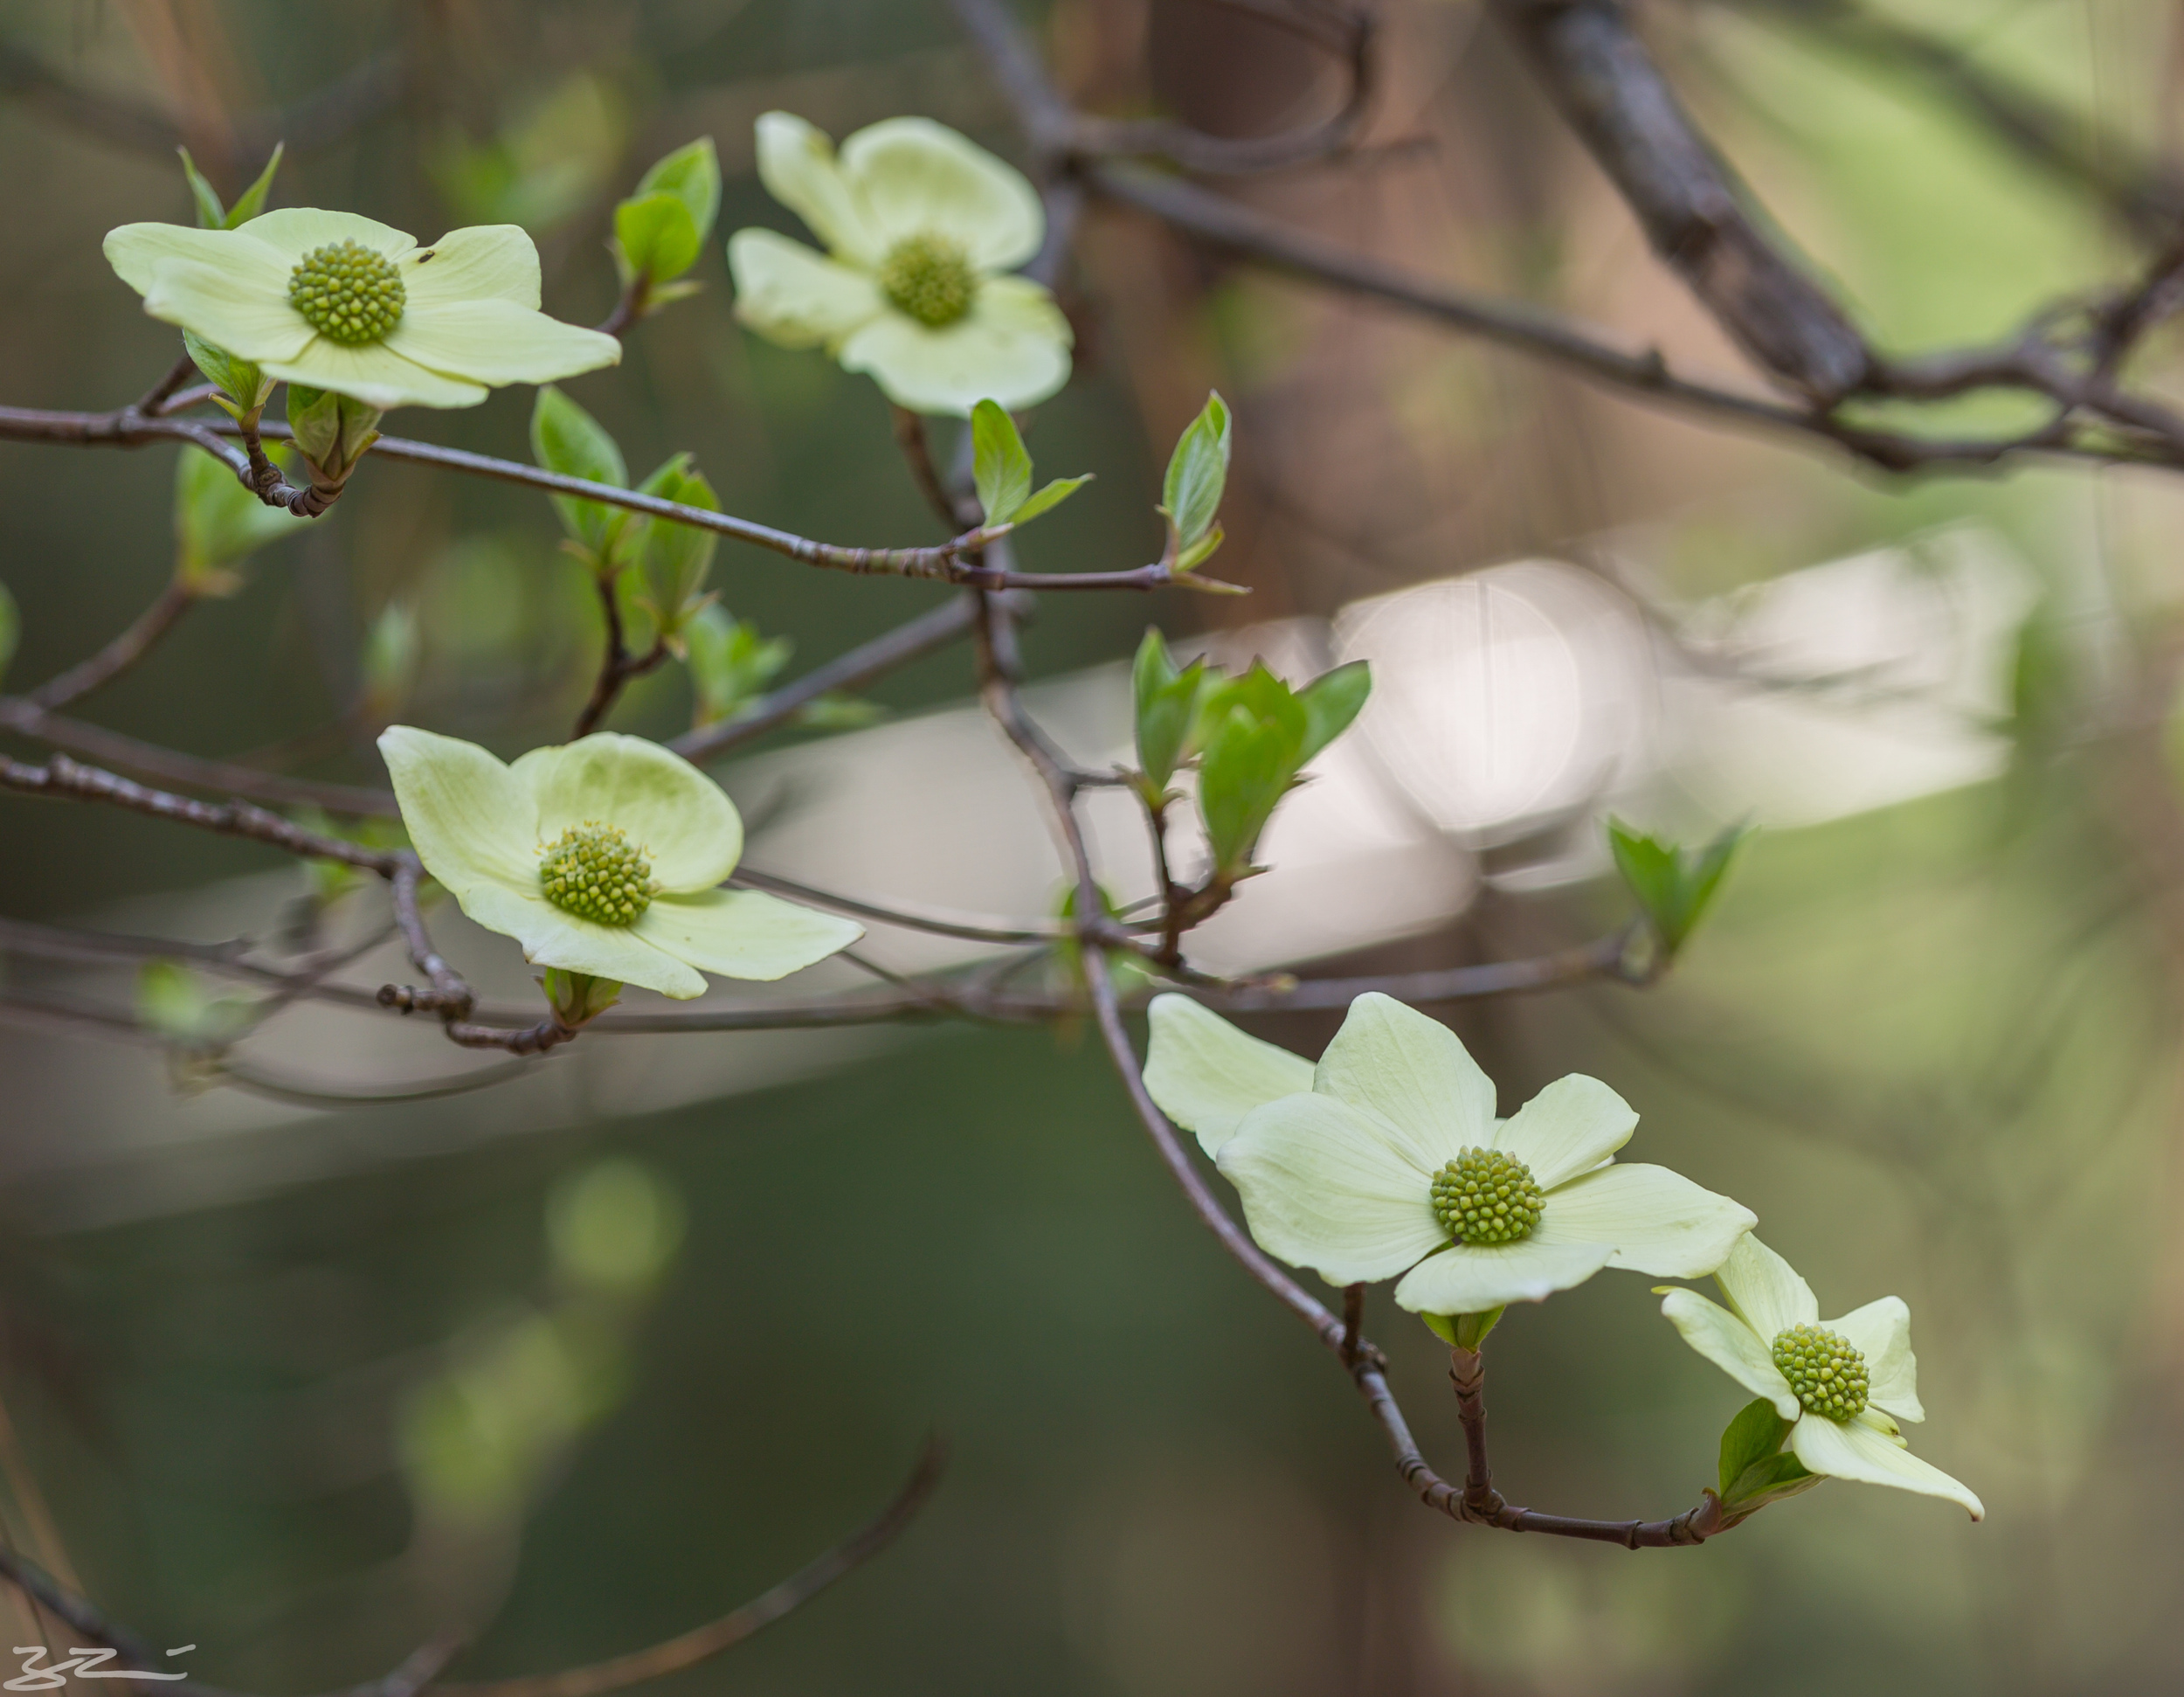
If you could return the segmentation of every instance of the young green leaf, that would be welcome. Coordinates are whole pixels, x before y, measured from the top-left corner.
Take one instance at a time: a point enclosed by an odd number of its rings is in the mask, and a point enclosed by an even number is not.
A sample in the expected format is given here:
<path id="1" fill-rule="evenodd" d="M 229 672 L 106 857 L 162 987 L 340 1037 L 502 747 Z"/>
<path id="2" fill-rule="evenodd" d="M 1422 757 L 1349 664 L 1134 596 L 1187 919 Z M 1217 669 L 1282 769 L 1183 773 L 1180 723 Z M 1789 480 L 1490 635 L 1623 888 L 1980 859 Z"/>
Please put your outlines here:
<path id="1" fill-rule="evenodd" d="M 1052 480 L 1027 498 L 1014 514 L 1012 522 L 1019 526 L 1053 509 L 1086 483 L 1093 480 L 1094 474 L 1085 474 L 1073 477 Z"/>
<path id="2" fill-rule="evenodd" d="M 1722 1493 L 1725 1521 L 1733 1524 L 1767 1505 L 1807 1492 L 1821 1483 L 1823 1476 L 1811 1473 L 1793 1453 L 1782 1452 L 1765 1457 L 1743 1471 Z"/>
<path id="3" fill-rule="evenodd" d="M 619 488 L 627 486 L 626 467 L 618 445 L 591 415 L 554 385 L 539 388 L 531 420 L 531 439 L 535 461 L 547 469 Z M 551 497 L 568 533 L 603 565 L 627 522 L 626 513 L 598 502 L 559 495 Z"/>
<path id="4" fill-rule="evenodd" d="M 1174 529 L 1179 559 L 1206 535 L 1221 500 L 1230 459 L 1230 414 L 1226 404 L 1217 393 L 1210 393 L 1202 411 L 1178 439 L 1164 478 L 1163 509 Z"/>
<path id="5" fill-rule="evenodd" d="M 1719 1489 L 1725 1496 L 1738 1479 L 1751 1466 L 1779 1451 L 1791 1425 L 1776 1412 L 1772 1399 L 1762 1397 L 1747 1403 L 1729 1423 L 1721 1437 L 1718 1464 Z"/>
<path id="6" fill-rule="evenodd" d="M 266 163 L 257 178 L 225 212 L 223 227 L 232 230 L 263 213 L 272 182 L 285 153 L 285 142 L 277 142 Z"/>
<path id="7" fill-rule="evenodd" d="M 715 144 L 710 137 L 702 137 L 663 156 L 642 176 L 634 192 L 638 197 L 662 192 L 674 196 L 685 208 L 701 246 L 710 234 L 716 217 L 721 193 L 721 176 Z M 653 273 L 655 281 L 664 281 L 674 274 Z"/>
<path id="8" fill-rule="evenodd" d="M 266 544 L 299 530 L 308 523 L 281 508 L 269 507 L 241 485 L 232 469 L 208 452 L 186 445 L 177 460 L 173 495 L 173 523 L 176 544 L 176 577 L 200 595 L 229 594 L 240 583 L 227 569 Z M 281 450 L 269 449 L 278 461 Z"/>
<path id="9" fill-rule="evenodd" d="M 406 601 L 394 600 L 385 606 L 366 634 L 360 667 L 368 717 L 381 722 L 391 721 L 406 704 L 420 665 L 422 648 L 421 632 L 415 607 Z"/>
<path id="10" fill-rule="evenodd" d="M 241 359 L 185 330 L 183 335 L 186 351 L 201 373 L 222 392 L 214 398 L 216 404 L 238 419 L 259 412 L 271 395 L 276 381 L 265 376 L 256 364 Z"/>
<path id="11" fill-rule="evenodd" d="M 1636 831 L 1613 819 L 1608 825 L 1611 848 L 1619 870 L 1641 907 L 1662 948 L 1672 956 L 1681 948 L 1709 909 L 1749 828 L 1740 825 L 1729 828 L 1694 857 L 1676 846 Z"/>
<path id="12" fill-rule="evenodd" d="M 1325 673 L 1297 693 L 1306 712 L 1307 728 L 1299 765 L 1307 764 L 1351 725 L 1365 703 L 1372 687 L 1368 662 L 1353 661 Z"/>
<path id="13" fill-rule="evenodd" d="M 672 644 L 702 590 L 719 541 L 716 532 L 657 517 L 645 523 L 639 556 L 649 596 L 649 609 Z M 680 454 L 657 469 L 639 488 L 665 499 L 710 511 L 719 511 L 718 499 L 707 479 L 688 468 L 688 455 Z"/>
<path id="14" fill-rule="evenodd" d="M 227 228 L 225 209 L 217 191 L 197 168 L 187 146 L 178 146 L 177 150 L 193 201 L 197 227 L 218 230 Z"/>
<path id="15" fill-rule="evenodd" d="M 688 269 L 702 251 L 703 240 L 684 201 L 671 193 L 645 193 L 619 203 L 612 218 L 617 256 L 626 278 L 642 272 L 648 279 L 672 280 Z"/>
<path id="16" fill-rule="evenodd" d="M 971 412 L 974 481 L 987 526 L 997 526 L 1013 522 L 1030 495 L 1033 464 L 1008 412 L 993 400 L 978 401 Z"/>
<path id="17" fill-rule="evenodd" d="M 1225 540 L 1225 528 L 1216 521 L 1193 543 L 1180 551 L 1173 569 L 1180 574 L 1192 571 L 1216 551 Z"/>
<path id="18" fill-rule="evenodd" d="M 1294 776 L 1300 738 L 1294 728 L 1275 718 L 1257 718 L 1243 706 L 1231 706 L 1206 744 L 1199 767 L 1199 807 L 1216 863 L 1228 876 L 1240 876 L 1248 870 L 1260 835 Z"/>
<path id="19" fill-rule="evenodd" d="M 1139 765 L 1152 798 L 1158 800 L 1186 754 L 1206 670 L 1202 661 L 1195 661 L 1178 673 L 1159 632 L 1150 627 L 1139 648 L 1133 666 L 1136 739 Z"/>
<path id="20" fill-rule="evenodd" d="M 17 603 L 4 584 L 0 584 L 0 682 L 4 682 L 6 671 L 17 649 L 20 634 L 20 616 Z"/>
<path id="21" fill-rule="evenodd" d="M 685 657 L 696 699 L 693 722 L 699 727 L 729 718 L 760 695 L 786 663 L 794 648 L 789 637 L 766 639 L 748 621 L 736 620 L 715 602 L 707 602 L 684 625 Z"/>

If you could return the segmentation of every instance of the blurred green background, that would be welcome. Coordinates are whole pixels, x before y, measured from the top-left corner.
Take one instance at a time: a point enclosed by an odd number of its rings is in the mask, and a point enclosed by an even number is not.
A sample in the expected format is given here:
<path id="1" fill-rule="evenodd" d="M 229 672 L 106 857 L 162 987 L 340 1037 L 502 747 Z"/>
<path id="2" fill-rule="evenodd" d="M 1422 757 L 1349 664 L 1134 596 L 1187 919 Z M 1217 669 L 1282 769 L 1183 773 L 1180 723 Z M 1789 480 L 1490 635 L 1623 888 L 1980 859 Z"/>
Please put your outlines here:
<path id="1" fill-rule="evenodd" d="M 2174 1042 L 2184 953 L 2183 834 L 2160 742 L 2174 653 L 2178 500 L 2158 477 L 2048 470 L 1904 486 L 1594 395 L 1510 359 L 1220 264 L 1130 215 L 1095 211 L 1065 296 L 1080 327 L 1080 378 L 1038 417 L 1040 466 L 1100 479 L 1025 543 L 1033 566 L 1096 570 L 1151 558 L 1158 456 L 1211 384 L 1239 405 L 1226 571 L 1258 592 L 1234 607 L 1086 597 L 1042 608 L 1026 641 L 1035 675 L 1125 655 L 1144 624 L 1329 613 L 1354 597 L 1529 554 L 1625 549 L 1672 606 L 1975 521 L 2037 579 L 1999 778 L 1758 839 L 1686 961 L 1654 991 L 1593 989 L 1452 1014 L 1511 1105 L 1566 1070 L 1605 1077 L 1643 1113 L 1642 1151 L 1747 1202 L 1833 1313 L 1893 1291 L 1912 1304 L 1928 1420 L 1916 1447 L 1983 1494 L 1986 1524 L 1905 1494 L 1831 1484 L 1699 1550 L 1635 1555 L 1460 1528 L 1418 1510 L 1337 1370 L 1219 1253 L 1161 1175 L 1088 1033 L 923 1028 L 883 1054 L 782 1089 L 350 1170 L 232 1201 L 73 1226 L 33 1150 L 0 1198 L 0 1390 L 45 1506 L 13 1488 L 0 1520 L 25 1548 L 57 1539 L 91 1594 L 220 1685 L 298 1693 L 374 1677 L 451 1619 L 488 1620 L 457 1677 L 539 1672 L 631 1649 L 725 1610 L 850 1532 L 894 1491 L 930 1430 L 953 1446 L 942 1492 L 895 1548 L 760 1638 L 669 1685 L 733 1693 L 2052 1692 L 2174 1690 L 2184 1519 Z M 710 133 L 727 177 L 720 227 L 796 227 L 750 173 L 750 120 L 779 104 L 833 130 L 921 110 L 1013 154 L 1005 112 L 940 5 L 895 0 L 457 1 L 294 10 L 204 0 L 1 3 L 0 399 L 105 408 L 143 390 L 176 351 L 99 257 L 112 225 L 189 215 L 172 157 L 66 106 L 55 80 L 173 124 L 229 192 L 257 120 L 384 57 L 398 92 L 350 134 L 292 151 L 275 202 L 349 207 L 416 232 L 514 219 L 540 239 L 549 312 L 591 322 L 612 304 L 607 211 L 653 157 Z M 597 615 L 542 499 L 370 462 L 329 518 L 275 547 L 86 716 L 172 745 L 224 756 L 297 744 L 308 771 L 373 779 L 352 718 L 365 634 L 390 604 L 415 609 L 423 655 L 405 714 L 511 752 L 561 732 L 586 684 Z M 1693 104 L 1886 346 L 1994 337 L 2055 295 L 2128 274 L 2135 251 L 2085 190 L 2049 177 L 1817 8 L 1654 4 L 1644 22 Z M 1264 209 L 1422 267 L 1583 312 L 1702 363 L 1731 364 L 1470 4 L 1389 0 L 1386 92 L 1358 158 L 1234 189 Z M 716 239 L 696 271 L 705 292 L 632 332 L 622 367 L 570 384 L 643 468 L 688 448 L 733 512 L 847 543 L 931 539 L 872 386 L 737 329 Z M 1515 1501 L 1599 1516 L 1667 1515 L 1695 1500 L 1738 1391 L 1675 1340 L 1640 1279 L 1612 1275 L 1506 1320 L 1489 1353 L 1498 1480 Z M 0 472 L 23 688 L 100 643 L 166 580 L 174 456 L 5 446 Z M 1068 0 L 1025 15 L 1081 100 L 1248 134 L 1299 121 L 1339 97 L 1332 73 L 1290 37 L 1206 0 Z M 1897 12 L 2049 102 L 2093 147 L 2151 157 L 2174 138 L 2175 12 L 2146 0 L 1980 3 Z M 74 919 L 275 863 L 258 850 L 106 812 L 0 805 L 6 914 Z M 938 599 L 725 547 L 713 575 L 727 606 L 817 663 Z M 1337 964 L 1358 971 L 1501 957 L 1584 936 L 1623 910 L 1599 880 L 1485 891 L 1448 931 Z M 1373 1323 L 1427 1450 L 1452 1471 L 1462 1453 L 1439 1347 L 1377 1295 Z M 402 432 L 526 459 L 526 393 L 462 413 L 402 415 Z M 964 653 L 921 661 L 870 692 L 896 711 L 967 695 Z M 665 736 L 688 721 L 688 689 L 671 669 L 634 693 L 614 724 Z M 1314 1054 L 1334 1022 L 1295 1016 L 1254 1028 Z M 189 1148 L 152 1158 L 155 1184 L 194 1195 Z M 401 1131 L 392 1107 L 337 1115 L 360 1142 Z"/>

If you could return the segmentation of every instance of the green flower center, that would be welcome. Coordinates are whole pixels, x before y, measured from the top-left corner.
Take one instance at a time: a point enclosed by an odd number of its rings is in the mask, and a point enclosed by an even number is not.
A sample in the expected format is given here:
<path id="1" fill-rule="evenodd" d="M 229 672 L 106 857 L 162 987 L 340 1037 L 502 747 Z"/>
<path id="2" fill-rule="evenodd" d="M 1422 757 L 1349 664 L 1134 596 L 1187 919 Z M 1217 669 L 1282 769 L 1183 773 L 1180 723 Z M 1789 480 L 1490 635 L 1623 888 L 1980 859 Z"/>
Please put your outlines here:
<path id="1" fill-rule="evenodd" d="M 1863 1354 L 1841 1335 L 1812 1325 L 1800 1324 L 1780 1332 L 1773 1341 L 1772 1357 L 1805 1410 L 1838 1422 L 1851 1418 L 1866 1409 L 1869 1393 L 1869 1375 Z"/>
<path id="2" fill-rule="evenodd" d="M 624 926 L 632 924 L 650 905 L 655 887 L 651 880 L 649 862 L 641 849 L 627 842 L 621 828 L 589 822 L 565 829 L 559 840 L 543 851 L 540 869 L 542 890 L 547 900 L 567 912 L 605 925 Z"/>
<path id="3" fill-rule="evenodd" d="M 1431 1190 L 1433 1211 L 1439 1221 L 1455 1238 L 1470 1244 L 1492 1245 L 1524 1239 L 1538 1226 L 1542 1215 L 1543 1194 L 1527 1165 L 1505 1153 L 1475 1147 L 1464 1149 L 1434 1176 Z"/>
<path id="4" fill-rule="evenodd" d="M 877 276 L 881 288 L 895 306 L 928 327 L 940 329 L 958 321 L 971 309 L 978 280 L 962 247 L 942 237 L 919 234 L 898 243 L 881 261 Z"/>
<path id="5" fill-rule="evenodd" d="M 321 334 L 343 344 L 356 345 L 380 340 L 400 321 L 407 293 L 396 264 L 352 239 L 320 246 L 306 255 L 292 270 L 288 296 L 291 305 Z"/>

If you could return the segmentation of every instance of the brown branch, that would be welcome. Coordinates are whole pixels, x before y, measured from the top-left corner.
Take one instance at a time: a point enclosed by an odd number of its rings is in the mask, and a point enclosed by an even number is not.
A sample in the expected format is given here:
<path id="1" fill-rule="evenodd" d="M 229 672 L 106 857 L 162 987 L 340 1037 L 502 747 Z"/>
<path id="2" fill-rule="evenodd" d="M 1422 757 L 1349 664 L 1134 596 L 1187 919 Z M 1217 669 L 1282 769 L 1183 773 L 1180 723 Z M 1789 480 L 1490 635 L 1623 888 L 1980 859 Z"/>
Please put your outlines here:
<path id="1" fill-rule="evenodd" d="M 164 636 L 198 599 L 197 592 L 179 579 L 169 582 L 146 611 L 99 651 L 30 692 L 24 699 L 38 710 L 53 710 L 95 691 L 135 664 Z"/>
<path id="2" fill-rule="evenodd" d="M 559 1673 L 485 1682 L 439 1684 L 431 1688 L 449 1697 L 591 1697 L 692 1666 L 739 1644 L 814 1597 L 892 1544 L 916 1516 L 937 1486 L 946 1463 L 946 1445 L 936 1437 L 929 1439 L 908 1482 L 881 1513 L 850 1538 L 767 1591 L 712 1623 L 642 1651 Z"/>
<path id="3" fill-rule="evenodd" d="M 337 814 L 392 818 L 399 814 L 391 791 L 297 779 L 180 752 L 49 712 L 26 697 L 0 697 L 0 728 L 160 782 L 213 792 L 274 806 L 315 807 Z"/>
<path id="4" fill-rule="evenodd" d="M 599 726 L 624 688 L 632 680 L 656 669 L 669 655 L 665 635 L 656 635 L 651 648 L 640 656 L 628 650 L 619 602 L 616 575 L 596 571 L 592 576 L 602 606 L 605 626 L 605 638 L 601 667 L 591 693 L 577 718 L 570 738 L 584 738 Z"/>

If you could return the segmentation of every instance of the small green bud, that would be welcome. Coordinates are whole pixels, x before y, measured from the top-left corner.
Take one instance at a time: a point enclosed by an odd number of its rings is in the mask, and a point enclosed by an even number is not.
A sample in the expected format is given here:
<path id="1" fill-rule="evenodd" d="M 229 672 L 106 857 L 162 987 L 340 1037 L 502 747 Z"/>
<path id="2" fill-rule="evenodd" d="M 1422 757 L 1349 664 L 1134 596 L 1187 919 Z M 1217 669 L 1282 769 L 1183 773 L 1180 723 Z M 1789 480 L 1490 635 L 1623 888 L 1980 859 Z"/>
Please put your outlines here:
<path id="1" fill-rule="evenodd" d="M 1850 1419 L 1866 1409 L 1870 1388 L 1868 1372 L 1863 1354 L 1838 1333 L 1802 1322 L 1777 1334 L 1772 1345 L 1773 1360 L 1807 1411 L 1839 1422 Z"/>
<path id="2" fill-rule="evenodd" d="M 649 907 L 654 890 L 648 861 L 640 848 L 629 843 L 620 828 L 590 823 L 567 828 L 557 842 L 543 851 L 540 871 L 542 891 L 550 903 L 576 916 L 605 925 L 624 927 L 632 924 Z"/>
<path id="3" fill-rule="evenodd" d="M 1430 1191 L 1434 1216 L 1453 1237 L 1469 1244 L 1489 1246 L 1527 1238 L 1540 1222 L 1544 1195 L 1525 1163 L 1503 1152 L 1474 1147 L 1463 1150 L 1434 1175 Z"/>
<path id="4" fill-rule="evenodd" d="M 577 1029 L 617 1003 L 622 986 L 619 980 L 549 966 L 542 982 L 557 1020 L 564 1028 Z"/>

